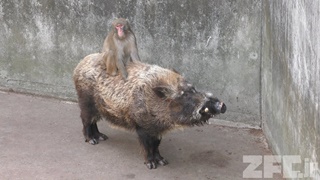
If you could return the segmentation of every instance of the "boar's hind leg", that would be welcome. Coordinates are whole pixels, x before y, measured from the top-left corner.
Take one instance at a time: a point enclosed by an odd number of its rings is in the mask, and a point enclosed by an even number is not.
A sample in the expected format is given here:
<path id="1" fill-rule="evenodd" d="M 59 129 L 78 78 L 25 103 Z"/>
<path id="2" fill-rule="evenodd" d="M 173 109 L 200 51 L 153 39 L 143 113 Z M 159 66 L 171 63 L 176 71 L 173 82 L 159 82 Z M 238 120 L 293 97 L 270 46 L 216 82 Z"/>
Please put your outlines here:
<path id="1" fill-rule="evenodd" d="M 145 155 L 145 163 L 148 169 L 156 169 L 158 164 L 165 166 L 164 165 L 168 164 L 168 162 L 160 155 L 159 148 L 158 148 L 162 139 L 157 136 L 153 136 L 147 133 L 144 129 L 140 128 L 137 128 L 137 132 L 139 137 L 139 140 L 144 149 Z"/>
<path id="2" fill-rule="evenodd" d="M 84 124 L 83 130 L 85 138 L 85 141 L 90 143 L 90 144 L 94 145 L 99 143 L 99 141 L 103 141 L 109 138 L 105 135 L 99 132 L 96 122 L 94 122 L 90 124 Z"/>
<path id="3" fill-rule="evenodd" d="M 99 115 L 98 111 L 95 107 L 95 104 L 92 96 L 88 95 L 84 93 L 83 94 L 79 93 L 80 94 L 79 99 L 79 104 L 81 111 L 81 117 L 83 125 L 83 132 L 85 139 L 86 142 L 88 142 L 93 145 L 98 144 L 99 139 L 100 140 L 105 140 L 109 137 L 99 132 L 96 122 L 98 119 L 96 118 L 100 116 Z"/>

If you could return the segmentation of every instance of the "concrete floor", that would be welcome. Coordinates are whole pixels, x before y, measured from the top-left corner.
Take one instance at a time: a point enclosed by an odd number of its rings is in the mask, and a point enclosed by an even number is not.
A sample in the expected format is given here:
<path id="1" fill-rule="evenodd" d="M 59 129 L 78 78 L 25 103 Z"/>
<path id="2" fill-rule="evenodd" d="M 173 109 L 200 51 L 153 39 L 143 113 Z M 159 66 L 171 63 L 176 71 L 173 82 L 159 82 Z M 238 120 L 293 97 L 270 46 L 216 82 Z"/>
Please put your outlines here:
<path id="1" fill-rule="evenodd" d="M 0 179 L 105 179 L 178 179 L 189 180 L 202 179 L 207 180 L 212 179 L 231 180 L 242 179 L 242 174 L 249 164 L 242 162 L 243 155 L 270 155 L 271 153 L 266 144 L 261 130 L 229 127 L 214 124 L 171 132 L 164 136 L 160 148 L 161 153 L 170 163 L 166 166 L 161 166 L 154 170 L 149 170 L 145 167 L 136 134 L 110 128 L 105 121 L 98 123 L 100 131 L 108 135 L 109 139 L 94 146 L 84 142 L 82 134 L 82 126 L 79 114 L 78 104 L 51 99 L 35 97 L 12 93 L 0 92 Z M 280 179 L 280 175 L 275 175 L 275 179 Z M 264 168 L 260 166 L 257 170 Z"/>

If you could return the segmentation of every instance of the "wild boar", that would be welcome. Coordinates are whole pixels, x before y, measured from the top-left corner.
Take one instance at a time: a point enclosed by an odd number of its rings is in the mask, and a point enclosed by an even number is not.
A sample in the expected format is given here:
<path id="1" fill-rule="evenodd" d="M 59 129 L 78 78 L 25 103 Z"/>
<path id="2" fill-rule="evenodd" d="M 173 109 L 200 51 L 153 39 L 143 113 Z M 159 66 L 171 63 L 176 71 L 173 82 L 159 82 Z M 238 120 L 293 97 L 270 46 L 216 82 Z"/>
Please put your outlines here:
<path id="1" fill-rule="evenodd" d="M 152 65 L 144 63 L 138 61 L 130 62 L 127 67 L 128 76 L 126 80 L 118 76 L 109 76 L 106 72 L 105 63 L 99 59 L 103 54 L 96 53 L 86 56 L 78 65 L 74 71 L 73 77 L 78 97 L 78 101 L 81 111 L 81 117 L 83 125 L 83 133 L 86 141 L 93 145 L 102 140 L 107 140 L 107 136 L 99 132 L 96 122 L 103 118 L 109 122 L 114 126 L 120 127 L 130 131 L 135 131 L 144 150 L 145 162 L 146 166 L 150 169 L 156 168 L 157 164 L 164 165 L 169 164 L 159 153 L 159 147 L 161 140 L 163 134 L 178 127 L 191 126 L 206 124 L 209 118 L 215 115 L 226 111 L 226 105 L 211 95 L 199 92 L 178 73 L 176 71 L 163 68 L 156 65 Z"/>

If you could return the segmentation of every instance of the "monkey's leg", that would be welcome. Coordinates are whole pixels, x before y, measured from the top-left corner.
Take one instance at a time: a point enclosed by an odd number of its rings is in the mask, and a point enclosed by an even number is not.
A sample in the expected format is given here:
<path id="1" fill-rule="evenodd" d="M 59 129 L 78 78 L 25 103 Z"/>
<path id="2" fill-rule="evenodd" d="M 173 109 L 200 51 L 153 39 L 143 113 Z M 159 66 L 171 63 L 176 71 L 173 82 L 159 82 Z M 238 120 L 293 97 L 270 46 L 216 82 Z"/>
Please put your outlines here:
<path id="1" fill-rule="evenodd" d="M 154 146 L 152 147 L 154 147 L 153 152 L 155 161 L 159 164 L 163 166 L 167 165 L 168 164 L 167 160 L 164 159 L 160 154 L 159 150 L 159 146 L 161 142 L 161 138 L 157 138 L 154 142 Z"/>
<path id="2" fill-rule="evenodd" d="M 109 138 L 104 134 L 99 132 L 97 125 L 96 121 L 95 123 L 94 121 L 91 125 L 91 131 L 92 129 L 94 139 L 101 141 L 107 140 Z"/>
<path id="3" fill-rule="evenodd" d="M 106 68 L 106 73 L 112 76 L 116 76 L 117 74 L 117 69 L 116 58 L 113 52 L 114 51 L 108 50 L 109 51 L 104 53 L 106 54 L 104 57 Z"/>
<path id="4" fill-rule="evenodd" d="M 154 157 L 154 151 L 155 147 L 154 147 L 157 143 L 156 144 L 157 139 L 158 138 L 148 134 L 145 130 L 141 128 L 137 128 L 137 132 L 139 139 L 141 145 L 143 146 L 145 155 L 145 163 L 148 169 L 156 169 L 157 167 L 157 163 Z"/>
<path id="5" fill-rule="evenodd" d="M 109 60 L 106 64 L 106 70 L 107 74 L 108 74 L 112 76 L 116 76 L 117 74 L 117 70 L 116 63 L 112 62 Z"/>
<path id="6" fill-rule="evenodd" d="M 120 58 L 118 59 L 116 64 L 119 71 L 123 78 L 124 79 L 126 80 L 128 75 L 125 65 L 124 61 L 123 63 L 123 57 L 121 60 Z"/>

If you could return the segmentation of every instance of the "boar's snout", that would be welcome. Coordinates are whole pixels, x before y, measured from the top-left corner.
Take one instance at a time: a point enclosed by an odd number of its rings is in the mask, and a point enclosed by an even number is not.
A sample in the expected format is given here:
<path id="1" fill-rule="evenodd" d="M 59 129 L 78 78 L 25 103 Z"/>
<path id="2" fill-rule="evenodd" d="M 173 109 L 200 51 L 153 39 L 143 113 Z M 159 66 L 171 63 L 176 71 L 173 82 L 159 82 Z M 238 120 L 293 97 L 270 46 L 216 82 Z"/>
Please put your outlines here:
<path id="1" fill-rule="evenodd" d="M 225 113 L 227 108 L 225 104 L 222 102 L 221 105 L 222 103 L 221 109 L 221 113 Z"/>
<path id="2" fill-rule="evenodd" d="M 217 114 L 224 113 L 226 112 L 227 108 L 225 104 L 217 99 L 218 98 L 209 97 L 209 99 L 203 106 L 200 110 L 200 114 L 205 115 L 207 115 L 211 117 Z"/>

